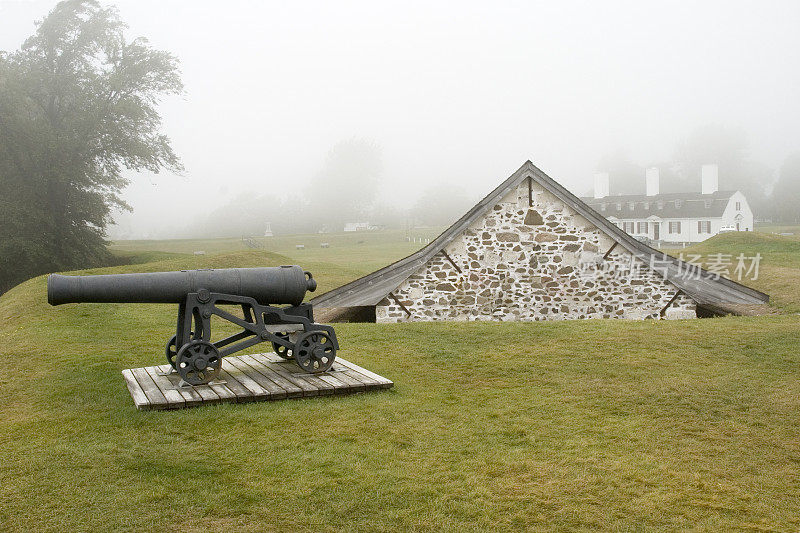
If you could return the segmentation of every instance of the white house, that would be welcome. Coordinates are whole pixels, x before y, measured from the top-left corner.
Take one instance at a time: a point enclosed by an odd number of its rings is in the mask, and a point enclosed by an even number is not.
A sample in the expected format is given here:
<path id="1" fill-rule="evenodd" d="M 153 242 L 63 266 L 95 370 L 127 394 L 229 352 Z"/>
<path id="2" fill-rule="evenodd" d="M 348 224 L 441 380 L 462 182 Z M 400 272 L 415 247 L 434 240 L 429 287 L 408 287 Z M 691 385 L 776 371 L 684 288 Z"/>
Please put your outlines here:
<path id="1" fill-rule="evenodd" d="M 744 195 L 739 191 L 718 191 L 718 168 L 715 163 L 702 166 L 702 181 L 701 192 L 660 194 L 659 189 L 659 169 L 654 167 L 646 169 L 646 195 L 609 195 L 609 177 L 607 173 L 597 173 L 594 178 L 595 184 L 594 197 L 581 199 L 626 232 L 638 238 L 647 238 L 659 245 L 664 244 L 684 244 L 700 242 L 719 233 L 722 228 L 738 231 L 752 231 L 754 222 L 753 214 Z"/>
<path id="2" fill-rule="evenodd" d="M 346 232 L 365 231 L 371 229 L 369 222 L 346 222 L 343 231 Z"/>

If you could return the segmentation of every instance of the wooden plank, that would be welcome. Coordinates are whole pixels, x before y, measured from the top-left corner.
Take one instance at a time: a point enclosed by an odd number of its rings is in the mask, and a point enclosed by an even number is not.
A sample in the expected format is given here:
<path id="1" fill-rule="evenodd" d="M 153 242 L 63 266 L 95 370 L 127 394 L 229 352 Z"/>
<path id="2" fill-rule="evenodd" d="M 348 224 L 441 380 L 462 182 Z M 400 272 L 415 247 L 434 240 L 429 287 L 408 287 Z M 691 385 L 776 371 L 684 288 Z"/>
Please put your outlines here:
<path id="1" fill-rule="evenodd" d="M 341 364 L 358 373 L 366 376 L 371 378 L 380 383 L 382 388 L 388 388 L 392 386 L 393 382 L 387 379 L 361 367 L 344 359 L 339 358 L 335 359 L 341 363 Z"/>
<path id="2" fill-rule="evenodd" d="M 271 399 L 279 399 L 286 398 L 287 395 L 285 390 L 276 384 L 275 382 L 264 376 L 248 364 L 240 357 L 236 357 L 229 360 L 230 364 L 236 367 L 261 386 L 264 390 L 268 391 Z"/>
<path id="3" fill-rule="evenodd" d="M 290 374 L 296 383 L 300 383 L 305 382 L 316 387 L 319 395 L 331 395 L 335 393 L 334 387 L 330 384 L 316 377 L 315 375 L 303 372 L 296 372 Z"/>
<path id="4" fill-rule="evenodd" d="M 176 373 L 169 373 L 170 367 L 166 365 L 124 370 L 122 374 L 137 409 L 159 409 L 180 408 L 208 403 L 227 402 L 239 402 L 296 397 L 353 393 L 392 386 L 392 382 L 344 359 L 337 358 L 331 371 L 319 374 L 304 373 L 293 362 L 289 362 L 274 354 L 254 354 L 223 358 L 223 368 L 219 376 L 224 382 L 195 386 L 185 385 L 179 388 L 180 376 Z"/>
<path id="5" fill-rule="evenodd" d="M 237 398 L 233 391 L 228 388 L 227 383 L 213 383 L 209 385 L 212 390 L 217 394 L 221 402 L 235 402 Z"/>
<path id="6" fill-rule="evenodd" d="M 447 253 L 444 249 L 440 250 L 445 257 L 451 264 L 456 270 L 460 275 L 462 272 L 462 270 Z"/>
<path id="7" fill-rule="evenodd" d="M 348 375 L 348 371 L 339 371 L 337 368 L 335 375 L 336 378 L 346 384 L 348 392 L 361 392 L 366 390 L 366 387 L 364 383 L 353 377 Z"/>
<path id="8" fill-rule="evenodd" d="M 364 382 L 366 388 L 369 390 L 381 389 L 384 388 L 384 383 L 375 380 L 369 377 L 359 373 L 353 370 L 347 369 L 347 374 L 358 380 Z"/>
<path id="9" fill-rule="evenodd" d="M 660 314 L 661 317 L 664 317 L 668 309 L 677 299 L 682 293 L 680 289 L 676 291 L 676 292 L 664 307 L 661 309 Z"/>
<path id="10" fill-rule="evenodd" d="M 264 364 L 251 355 L 244 355 L 239 358 L 247 363 L 256 371 L 275 382 L 279 386 L 285 390 L 288 398 L 301 397 L 304 391 L 301 387 L 285 378 L 269 368 L 268 363 Z"/>
<path id="11" fill-rule="evenodd" d="M 207 385 L 195 385 L 191 387 L 202 397 L 204 403 L 210 403 L 208 404 L 218 403 L 220 399 L 219 397 L 210 386 L 206 384 Z"/>
<path id="12" fill-rule="evenodd" d="M 262 359 L 264 359 L 272 363 L 293 363 L 293 359 L 284 359 L 273 352 L 269 352 L 265 353 L 255 354 L 255 355 Z"/>
<path id="13" fill-rule="evenodd" d="M 412 314 L 400 301 L 393 292 L 389 292 L 388 296 L 392 298 L 399 307 L 411 318 Z"/>
<path id="14" fill-rule="evenodd" d="M 235 379 L 251 392 L 253 396 L 270 398 L 270 393 L 259 385 L 258 383 L 248 376 L 231 362 L 237 358 L 228 357 L 223 359 L 223 368 L 226 369 L 228 374 Z"/>
<path id="15" fill-rule="evenodd" d="M 319 395 L 319 389 L 311 383 L 301 379 L 295 379 L 290 371 L 286 370 L 288 365 L 278 363 L 269 359 L 266 354 L 254 354 L 253 358 L 260 362 L 281 378 L 298 388 L 302 390 L 302 396 L 311 397 Z M 275 357 L 280 357 L 276 355 Z"/>
<path id="16" fill-rule="evenodd" d="M 131 369 L 126 369 L 122 371 L 127 387 L 138 410 L 149 409 L 150 403 L 147 398 L 147 397 L 132 373 Z"/>
<path id="17" fill-rule="evenodd" d="M 235 394 L 237 402 L 247 402 L 254 401 L 256 398 L 249 389 L 248 389 L 243 385 L 238 380 L 223 369 L 220 374 L 220 378 L 226 382 L 226 386 Z"/>
<path id="18" fill-rule="evenodd" d="M 184 398 L 179 391 L 176 390 L 168 378 L 160 373 L 158 367 L 147 367 L 145 370 L 162 393 L 171 406 L 177 408 L 185 407 L 185 402 Z"/>
<path id="19" fill-rule="evenodd" d="M 158 367 L 164 378 L 168 380 L 172 386 L 183 398 L 186 406 L 200 405 L 203 401 L 203 398 L 190 386 L 179 387 L 181 379 L 178 373 L 172 371 L 172 367 L 167 364 Z"/>
<path id="20" fill-rule="evenodd" d="M 147 397 L 150 404 L 150 408 L 155 409 L 165 409 L 169 407 L 169 403 L 147 372 L 144 368 L 137 368 L 131 370 L 136 380 Z"/>
<path id="21" fill-rule="evenodd" d="M 604 253 L 603 260 L 607 260 L 610 255 L 617 246 L 619 242 L 615 241 L 605 254 Z"/>
<path id="22" fill-rule="evenodd" d="M 348 376 L 354 380 L 363 384 L 367 391 L 378 388 L 382 388 L 382 383 L 379 382 L 367 376 L 361 374 L 339 363 L 339 359 L 338 358 L 334 364 L 334 368 L 339 374 L 343 374 Z"/>
<path id="23" fill-rule="evenodd" d="M 333 375 L 327 372 L 325 373 L 315 374 L 315 376 L 329 384 L 334 388 L 334 392 L 338 394 L 346 393 L 349 388 L 348 385 L 344 382 L 338 379 Z"/>

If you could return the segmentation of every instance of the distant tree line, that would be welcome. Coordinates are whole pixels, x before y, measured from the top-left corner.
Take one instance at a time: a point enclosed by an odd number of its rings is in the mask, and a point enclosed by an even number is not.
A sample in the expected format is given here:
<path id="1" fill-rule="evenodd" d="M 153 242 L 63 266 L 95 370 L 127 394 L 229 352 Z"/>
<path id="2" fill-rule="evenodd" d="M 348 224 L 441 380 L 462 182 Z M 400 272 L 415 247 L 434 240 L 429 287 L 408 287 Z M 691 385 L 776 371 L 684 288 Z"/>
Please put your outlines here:
<path id="1" fill-rule="evenodd" d="M 312 178 L 310 186 L 295 194 L 282 198 L 268 192 L 254 195 L 248 191 L 203 216 L 203 220 L 186 227 L 183 237 L 200 237 L 259 236 L 268 222 L 274 234 L 314 233 L 321 231 L 340 232 L 347 222 L 367 222 L 375 226 L 397 228 L 412 226 L 440 226 L 449 224 L 465 213 L 474 202 L 461 189 L 450 184 L 438 184 L 422 190 L 416 202 L 409 208 L 398 206 L 396 202 L 381 201 L 377 198 L 383 169 L 381 150 L 375 143 L 363 139 L 353 138 L 338 143 L 330 150 L 320 171 Z"/>
<path id="2" fill-rule="evenodd" d="M 112 210 L 129 208 L 118 194 L 128 181 L 122 175 L 123 169 L 179 172 L 183 169 L 166 136 L 160 133 L 161 118 L 155 107 L 162 96 L 183 92 L 176 59 L 168 53 L 152 49 L 144 39 L 125 40 L 124 27 L 114 8 L 103 7 L 94 0 L 68 0 L 60 3 L 38 24 L 35 33 L 14 53 L 0 53 L 0 293 L 28 277 L 48 272 L 96 265 L 109 261 L 104 235 Z"/>

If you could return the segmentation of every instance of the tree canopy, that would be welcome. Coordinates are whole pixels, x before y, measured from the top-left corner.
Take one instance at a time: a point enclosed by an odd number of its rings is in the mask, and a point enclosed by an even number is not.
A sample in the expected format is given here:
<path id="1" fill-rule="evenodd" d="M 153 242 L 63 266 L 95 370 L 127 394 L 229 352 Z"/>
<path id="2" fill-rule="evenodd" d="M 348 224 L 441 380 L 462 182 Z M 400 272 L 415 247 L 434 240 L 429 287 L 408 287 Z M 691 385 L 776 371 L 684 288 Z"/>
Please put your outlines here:
<path id="1" fill-rule="evenodd" d="M 127 183 L 123 170 L 180 172 L 183 168 L 167 137 L 160 132 L 161 117 L 156 107 L 163 96 L 183 93 L 177 59 L 169 53 L 152 49 L 144 38 L 125 40 L 125 26 L 114 8 L 101 6 L 96 0 L 68 0 L 60 3 L 38 24 L 35 32 L 16 52 L 0 54 L 0 293 L 28 277 L 46 272 L 90 266 L 108 260 L 104 237 L 112 208 L 128 208 L 119 193 Z"/>

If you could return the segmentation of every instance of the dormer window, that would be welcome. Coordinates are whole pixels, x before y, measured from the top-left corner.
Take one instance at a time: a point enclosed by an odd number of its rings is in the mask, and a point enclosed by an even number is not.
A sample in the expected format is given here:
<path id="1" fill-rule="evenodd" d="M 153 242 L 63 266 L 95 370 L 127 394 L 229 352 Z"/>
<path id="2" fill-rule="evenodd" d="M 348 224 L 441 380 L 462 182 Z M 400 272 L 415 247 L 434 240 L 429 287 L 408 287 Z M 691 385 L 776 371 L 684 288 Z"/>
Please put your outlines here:
<path id="1" fill-rule="evenodd" d="M 705 200 L 704 203 L 705 208 L 707 209 L 712 207 L 713 201 L 711 200 Z"/>
<path id="2" fill-rule="evenodd" d="M 664 206 L 664 202 L 662 201 L 658 201 L 657 203 L 657 207 L 660 211 L 661 208 L 662 210 Z"/>
<path id="3" fill-rule="evenodd" d="M 635 202 L 630 202 L 629 201 L 628 206 L 630 210 L 634 210 L 635 208 Z"/>
<path id="4" fill-rule="evenodd" d="M 622 209 L 622 204 L 620 203 L 616 203 L 616 210 L 619 211 Z"/>
<path id="5" fill-rule="evenodd" d="M 682 204 L 682 202 L 680 199 L 676 199 L 675 202 L 675 207 L 676 209 L 680 209 Z"/>
<path id="6" fill-rule="evenodd" d="M 605 203 L 603 203 L 600 205 L 601 211 L 605 211 L 607 207 L 607 204 Z"/>
<path id="7" fill-rule="evenodd" d="M 644 202 L 643 205 L 644 210 L 648 210 L 650 209 L 650 205 L 649 202 Z"/>

